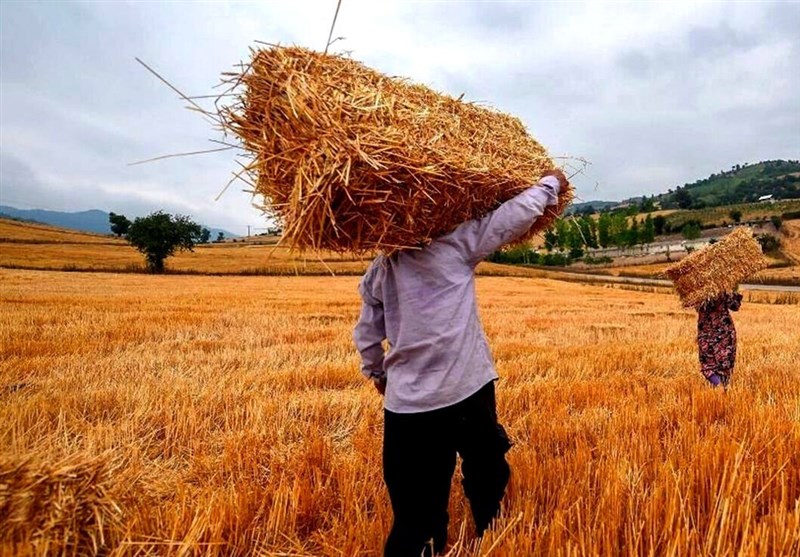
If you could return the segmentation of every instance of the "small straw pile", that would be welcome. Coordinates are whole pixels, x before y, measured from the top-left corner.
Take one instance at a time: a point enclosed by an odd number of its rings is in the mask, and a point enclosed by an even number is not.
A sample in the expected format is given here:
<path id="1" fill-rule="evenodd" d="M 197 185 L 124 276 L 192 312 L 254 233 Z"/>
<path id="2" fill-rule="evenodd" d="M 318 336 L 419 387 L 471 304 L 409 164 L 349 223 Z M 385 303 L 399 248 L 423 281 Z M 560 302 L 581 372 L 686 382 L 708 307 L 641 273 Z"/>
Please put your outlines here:
<path id="1" fill-rule="evenodd" d="M 31 553 L 75 555 L 88 548 L 95 556 L 112 543 L 111 532 L 119 527 L 123 511 L 111 488 L 111 480 L 121 465 L 111 452 L 97 455 L 76 454 L 53 462 L 51 456 L 25 460 L 9 457 L 0 457 L 0 546 L 37 549 Z"/>
<path id="2" fill-rule="evenodd" d="M 423 245 L 470 219 L 478 218 L 532 185 L 555 165 L 542 146 L 531 137 L 517 118 L 442 95 L 426 87 L 378 73 L 353 60 L 296 47 L 272 47 L 253 51 L 251 63 L 236 74 L 225 74 L 236 100 L 217 114 L 223 130 L 239 138 L 251 159 L 239 174 L 265 199 L 263 209 L 282 220 L 285 240 L 295 248 L 327 249 L 358 254 L 375 250 L 387 252 Z M 537 221 L 527 238 L 547 228 L 573 198 L 570 188 L 561 195 L 559 205 Z"/>
<path id="3" fill-rule="evenodd" d="M 684 306 L 697 308 L 705 302 L 713 299 L 724 293 L 733 291 L 739 283 L 767 266 L 767 262 L 762 253 L 759 243 L 754 239 L 752 229 L 745 227 L 739 227 L 718 242 L 695 251 L 667 269 L 665 273 L 673 282 Z"/>

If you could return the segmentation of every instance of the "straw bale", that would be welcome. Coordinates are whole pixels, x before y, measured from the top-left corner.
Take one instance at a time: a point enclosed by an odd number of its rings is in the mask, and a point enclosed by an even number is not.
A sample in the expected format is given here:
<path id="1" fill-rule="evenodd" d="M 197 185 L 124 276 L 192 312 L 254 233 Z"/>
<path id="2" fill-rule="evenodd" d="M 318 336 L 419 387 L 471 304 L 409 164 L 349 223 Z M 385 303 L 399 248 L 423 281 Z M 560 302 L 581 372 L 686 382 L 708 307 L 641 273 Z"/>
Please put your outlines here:
<path id="1" fill-rule="evenodd" d="M 47 457 L 23 459 L 7 456 L 0 458 L 0 545 L 34 548 L 43 554 L 78 554 L 90 549 L 94 555 L 111 543 L 111 532 L 119 527 L 123 512 L 112 491 L 113 476 L 119 465 L 111 454 L 97 455 L 72 455 L 54 462 Z"/>
<path id="2" fill-rule="evenodd" d="M 758 243 L 753 236 L 752 229 L 745 227 L 739 227 L 718 242 L 704 247 L 690 254 L 666 270 L 664 274 L 671 279 L 685 307 L 698 307 L 703 303 L 713 299 L 724 293 L 733 291 L 739 283 L 767 266 L 767 262 Z"/>
<path id="3" fill-rule="evenodd" d="M 458 224 L 481 216 L 538 181 L 542 174 L 555 166 L 543 146 L 528 134 L 518 118 L 450 97 L 402 79 L 387 77 L 351 59 L 298 48 L 277 46 L 253 51 L 251 61 L 239 74 L 227 74 L 237 100 L 218 111 L 223 129 L 239 138 L 250 158 L 241 175 L 264 200 L 262 208 L 282 221 L 285 241 L 296 247 L 359 253 L 374 250 L 390 252 L 400 248 L 417 247 L 455 228 Z M 527 237 L 546 229 L 573 198 L 570 188 L 562 194 L 559 205 L 538 221 Z"/>

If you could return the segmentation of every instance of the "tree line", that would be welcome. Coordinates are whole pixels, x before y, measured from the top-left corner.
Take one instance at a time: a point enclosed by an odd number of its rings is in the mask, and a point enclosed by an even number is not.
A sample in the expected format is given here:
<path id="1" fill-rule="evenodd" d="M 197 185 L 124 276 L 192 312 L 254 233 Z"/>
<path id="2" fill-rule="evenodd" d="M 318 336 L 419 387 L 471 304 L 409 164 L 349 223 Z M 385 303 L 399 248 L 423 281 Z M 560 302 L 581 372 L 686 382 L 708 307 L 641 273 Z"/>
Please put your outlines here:
<path id="1" fill-rule="evenodd" d="M 627 248 L 654 242 L 656 236 L 665 233 L 668 222 L 664 217 L 659 215 L 654 218 L 649 214 L 641 221 L 635 217 L 630 218 L 624 213 L 601 213 L 597 219 L 587 215 L 557 219 L 552 227 L 547 230 L 544 235 L 545 248 L 549 252 L 556 250 L 569 252 L 569 256 L 574 259 L 582 257 L 587 249 L 610 248 L 608 247 Z"/>

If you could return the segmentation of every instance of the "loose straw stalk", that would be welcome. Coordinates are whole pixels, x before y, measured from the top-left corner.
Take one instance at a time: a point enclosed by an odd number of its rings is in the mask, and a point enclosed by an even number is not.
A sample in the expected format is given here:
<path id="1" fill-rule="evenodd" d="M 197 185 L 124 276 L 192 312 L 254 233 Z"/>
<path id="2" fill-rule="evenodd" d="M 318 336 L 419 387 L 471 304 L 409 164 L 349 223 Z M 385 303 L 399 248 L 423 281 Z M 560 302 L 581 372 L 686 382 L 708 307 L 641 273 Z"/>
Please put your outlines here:
<path id="1" fill-rule="evenodd" d="M 517 118 L 455 99 L 401 79 L 387 77 L 351 59 L 319 53 L 300 48 L 278 46 L 253 51 L 251 63 L 236 74 L 227 74 L 229 82 L 240 94 L 232 105 L 219 109 L 223 130 L 238 137 L 249 155 L 246 172 L 255 192 L 264 198 L 263 209 L 282 220 L 285 240 L 294 247 L 361 253 L 374 250 L 389 251 L 422 245 L 468 220 L 478 218 L 536 182 L 544 172 L 555 166 L 543 147 L 530 136 Z M 546 229 L 573 199 L 570 187 L 560 197 L 560 204 L 538 220 L 528 237 Z"/>
<path id="2" fill-rule="evenodd" d="M 713 299 L 724 293 L 733 291 L 740 283 L 768 265 L 762 253 L 760 246 L 753 236 L 752 229 L 745 227 L 739 227 L 720 241 L 694 252 L 668 268 L 665 273 L 674 283 L 677 292 L 685 307 L 698 307 L 705 302 Z"/>

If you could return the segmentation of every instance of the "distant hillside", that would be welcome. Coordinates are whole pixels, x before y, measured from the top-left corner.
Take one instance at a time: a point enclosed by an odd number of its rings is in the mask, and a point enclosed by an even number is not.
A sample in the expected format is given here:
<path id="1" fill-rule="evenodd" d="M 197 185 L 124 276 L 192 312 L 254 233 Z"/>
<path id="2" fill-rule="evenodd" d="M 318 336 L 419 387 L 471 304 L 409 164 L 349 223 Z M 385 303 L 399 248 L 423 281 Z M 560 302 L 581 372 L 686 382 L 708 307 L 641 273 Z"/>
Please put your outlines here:
<path id="1" fill-rule="evenodd" d="M 113 236 L 59 227 L 42 223 L 35 223 L 31 221 L 0 216 L 0 244 L 9 242 L 17 244 L 43 244 L 47 243 L 54 244 L 90 244 L 127 245 L 126 241 Z"/>
<path id="2" fill-rule="evenodd" d="M 99 210 L 91 210 L 79 212 L 64 212 L 34 209 L 30 210 L 19 209 L 8 206 L 0 205 L 0 216 L 6 216 L 11 218 L 40 223 L 76 230 L 105 234 L 110 234 L 109 213 Z M 223 233 L 226 238 L 235 238 L 239 236 L 231 233 L 226 230 L 215 228 L 209 228 L 212 239 L 216 238 L 219 232 Z"/>
<path id="3" fill-rule="evenodd" d="M 93 210 L 70 213 L 35 209 L 31 210 L 18 209 L 8 206 L 0 206 L 0 213 L 9 217 L 42 223 L 60 227 L 104 234 L 110 234 L 108 218 L 108 213 L 98 210 Z"/>
<path id="4" fill-rule="evenodd" d="M 598 212 L 618 205 L 622 202 L 614 201 L 592 200 L 594 201 L 589 201 L 572 204 L 567 210 L 567 214 L 577 214 Z"/>
<path id="5" fill-rule="evenodd" d="M 678 188 L 674 191 L 654 197 L 654 201 L 659 202 L 663 208 L 700 208 L 754 202 L 763 196 L 772 195 L 774 199 L 800 199 L 800 160 L 774 160 L 748 165 L 735 165 L 729 170 L 714 174 Z"/>

